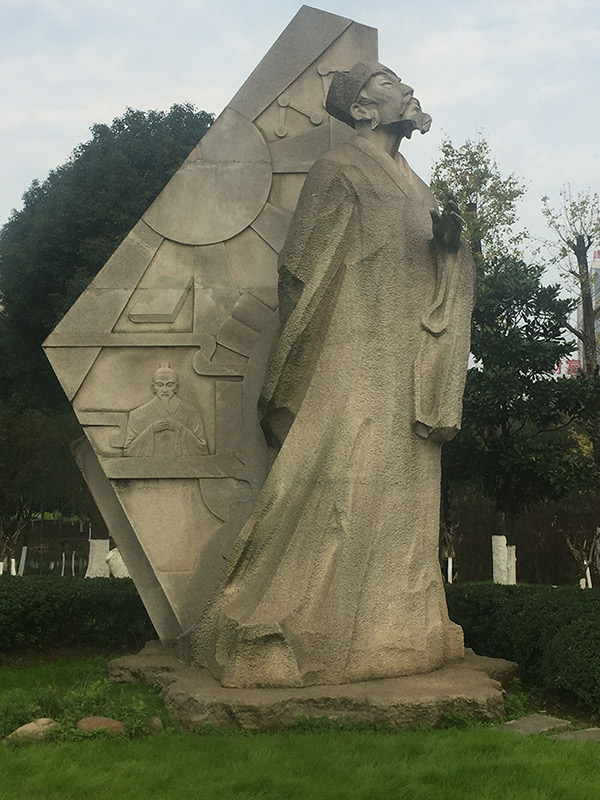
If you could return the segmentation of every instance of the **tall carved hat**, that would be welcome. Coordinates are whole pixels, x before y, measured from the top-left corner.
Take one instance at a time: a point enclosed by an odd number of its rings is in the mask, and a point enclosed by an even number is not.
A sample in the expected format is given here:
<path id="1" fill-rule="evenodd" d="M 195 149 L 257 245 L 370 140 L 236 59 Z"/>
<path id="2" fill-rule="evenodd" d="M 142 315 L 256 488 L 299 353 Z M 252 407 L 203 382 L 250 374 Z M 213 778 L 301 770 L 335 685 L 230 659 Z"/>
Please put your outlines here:
<path id="1" fill-rule="evenodd" d="M 329 89 L 326 101 L 326 109 L 331 115 L 354 128 L 356 122 L 350 112 L 352 104 L 357 101 L 360 91 L 374 74 L 382 72 L 391 72 L 388 68 L 378 62 L 357 62 L 350 71 L 336 71 Z"/>

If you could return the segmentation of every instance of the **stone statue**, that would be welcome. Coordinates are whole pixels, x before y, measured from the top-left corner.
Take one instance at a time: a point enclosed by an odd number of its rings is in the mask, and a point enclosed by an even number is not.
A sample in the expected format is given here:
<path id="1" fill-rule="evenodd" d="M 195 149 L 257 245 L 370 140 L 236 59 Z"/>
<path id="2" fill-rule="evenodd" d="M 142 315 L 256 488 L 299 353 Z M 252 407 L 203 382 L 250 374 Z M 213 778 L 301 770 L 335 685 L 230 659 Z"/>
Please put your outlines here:
<path id="1" fill-rule="evenodd" d="M 415 130 L 428 131 L 431 122 L 408 87 L 390 70 L 377 63 L 357 63 L 349 72 L 336 72 L 326 98 L 328 113 L 355 128 L 357 136 L 318 159 L 308 174 L 279 260 L 280 334 L 272 352 L 261 399 L 264 430 L 277 455 L 257 503 L 230 556 L 224 578 L 189 639 L 192 663 L 207 668 L 225 687 L 332 685 L 432 671 L 463 655 L 462 630 L 448 618 L 438 558 L 440 468 L 441 443 L 450 439 L 460 426 L 474 288 L 474 264 L 460 234 L 460 221 L 452 207 L 439 214 L 432 194 L 397 151 L 401 141 Z"/>
<path id="2" fill-rule="evenodd" d="M 179 384 L 178 374 L 165 362 L 155 371 L 151 385 L 155 397 L 150 401 L 136 408 L 129 413 L 123 453 L 127 456 L 145 457 L 176 456 L 182 457 L 208 453 L 203 423 L 200 414 L 197 409 L 181 400 L 177 395 Z"/>
<path id="3" fill-rule="evenodd" d="M 77 461 L 162 641 L 174 641 L 199 619 L 221 578 L 230 552 L 255 506 L 269 469 L 268 451 L 257 414 L 257 404 L 278 322 L 278 260 L 306 175 L 317 159 L 352 136 L 352 129 L 325 112 L 324 104 L 334 70 L 349 70 L 355 62 L 377 60 L 377 30 L 346 18 L 303 5 L 200 141 L 44 343 L 44 349 L 86 436 L 75 447 Z M 144 387 L 160 362 L 166 360 L 185 382 L 179 395 L 201 414 L 206 449 L 199 445 L 194 423 L 174 417 L 194 433 L 185 435 L 181 454 L 173 450 L 174 431 L 142 431 L 162 420 L 173 421 Z"/>

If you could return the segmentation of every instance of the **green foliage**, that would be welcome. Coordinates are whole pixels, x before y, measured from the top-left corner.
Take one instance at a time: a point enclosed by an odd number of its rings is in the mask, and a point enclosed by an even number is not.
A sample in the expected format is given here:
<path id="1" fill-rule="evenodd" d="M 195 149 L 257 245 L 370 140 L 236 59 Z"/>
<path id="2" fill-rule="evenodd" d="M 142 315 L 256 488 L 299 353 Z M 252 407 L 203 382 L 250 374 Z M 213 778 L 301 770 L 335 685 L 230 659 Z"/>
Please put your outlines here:
<path id="1" fill-rule="evenodd" d="M 417 731 L 393 735 L 334 731 L 253 736 L 218 736 L 201 738 L 173 733 L 130 740 L 119 737 L 9 749 L 0 747 L 1 788 L 10 787 L 6 800 L 80 800 L 83 796 L 101 800 L 176 800 L 200 797 L 204 800 L 326 800 L 431 800 L 439 797 L 450 800 L 596 800 L 600 751 L 595 743 L 553 741 L 545 737 L 524 737 L 478 727 L 457 730 Z"/>
<path id="2" fill-rule="evenodd" d="M 0 303 L 2 310 L 4 340 L 0 354 L 0 365 L 3 374 L 1 394 L 21 404 L 42 408 L 63 407 L 63 396 L 40 349 L 41 343 L 134 225 L 211 124 L 212 116 L 188 104 L 173 106 L 169 112 L 128 110 L 110 125 L 97 124 L 92 127 L 92 139 L 76 148 L 67 162 L 51 172 L 45 182 L 34 181 L 23 197 L 24 208 L 13 214 L 0 233 Z"/>
<path id="3" fill-rule="evenodd" d="M 478 297 L 473 315 L 471 350 L 477 362 L 468 373 L 464 399 L 463 430 L 444 450 L 445 467 L 453 479 L 472 482 L 496 503 L 497 510 L 506 512 L 530 502 L 563 497 L 575 488 L 584 488 L 595 480 L 596 468 L 591 454 L 572 433 L 574 422 L 580 423 L 600 411 L 600 379 L 592 377 L 588 380 L 578 377 L 557 380 L 551 375 L 555 365 L 572 350 L 573 343 L 565 338 L 566 323 L 574 305 L 573 301 L 560 298 L 558 285 L 544 286 L 541 281 L 544 268 L 510 257 L 491 259 L 480 273 Z"/>
<path id="4" fill-rule="evenodd" d="M 577 697 L 582 703 L 598 712 L 600 711 L 600 618 L 591 614 L 579 619 L 574 619 L 571 624 L 561 627 L 553 636 L 544 654 L 540 670 L 543 682 L 547 687 L 568 691 Z"/>
<path id="5" fill-rule="evenodd" d="M 20 529 L 34 510 L 59 510 L 65 513 L 86 513 L 90 500 L 68 448 L 71 441 L 81 435 L 73 413 L 41 349 L 42 342 L 123 239 L 209 127 L 214 117 L 187 104 L 173 106 L 169 112 L 128 110 L 110 125 L 93 125 L 91 140 L 77 147 L 67 162 L 51 172 L 44 182 L 34 181 L 24 196 L 24 209 L 14 212 L 0 233 L 0 557 L 10 550 Z"/>
<path id="6" fill-rule="evenodd" d="M 579 274 L 575 264 L 571 261 L 577 248 L 577 238 L 582 236 L 587 246 L 586 251 L 595 242 L 600 242 L 600 198 L 598 194 L 589 190 L 573 194 L 570 184 L 565 184 L 559 194 L 560 199 L 558 208 L 551 207 L 549 196 L 542 197 L 542 211 L 548 225 L 558 238 L 558 242 L 552 245 L 556 261 L 566 261 L 566 274 L 578 282 Z"/>
<path id="7" fill-rule="evenodd" d="M 479 725 L 459 712 L 453 711 L 447 713 L 442 720 L 439 727 L 443 729 L 464 729 L 474 725 Z"/>
<path id="8" fill-rule="evenodd" d="M 0 401 L 0 560 L 10 554 L 19 534 L 28 523 L 34 510 L 62 508 L 65 512 L 85 514 L 87 510 L 88 496 L 70 451 L 70 442 L 82 435 L 73 413 L 69 410 L 52 413 L 31 408 L 17 409 Z"/>
<path id="9" fill-rule="evenodd" d="M 33 576 L 13 577 L 5 575 L 0 577 L 0 653 L 34 650 L 43 651 L 73 646 L 92 645 L 100 649 L 138 648 L 147 640 L 155 637 L 154 630 L 131 579 L 85 579 L 49 576 Z"/>
<path id="10" fill-rule="evenodd" d="M 465 232 L 479 266 L 477 298 L 473 316 L 471 349 L 477 363 L 469 370 L 464 397 L 463 431 L 444 448 L 444 486 L 449 489 L 458 482 L 473 484 L 495 502 L 501 533 L 507 522 L 506 515 L 526 504 L 547 499 L 559 499 L 575 489 L 591 486 L 598 476 L 593 452 L 588 451 L 574 433 L 590 430 L 600 411 L 600 382 L 594 374 L 588 379 L 555 380 L 552 373 L 558 362 L 573 351 L 574 343 L 565 336 L 576 302 L 559 297 L 560 287 L 542 285 L 543 267 L 525 263 L 516 253 L 525 241 L 525 233 L 515 234 L 516 203 L 524 192 L 524 186 L 513 174 L 503 179 L 486 140 L 467 141 L 457 149 L 448 138 L 442 143 L 441 156 L 432 169 L 432 188 L 440 203 L 449 193 L 455 197 L 465 222 Z"/>
<path id="11" fill-rule="evenodd" d="M 523 688 L 519 678 L 515 678 L 512 683 L 509 691 L 507 691 L 504 697 L 505 712 L 503 717 L 507 720 L 518 719 L 536 711 L 527 693 Z"/>
<path id="12" fill-rule="evenodd" d="M 432 165 L 431 189 L 441 205 L 449 192 L 455 197 L 465 223 L 465 235 L 475 253 L 483 252 L 486 258 L 508 252 L 517 252 L 526 237 L 525 233 L 515 233 L 513 227 L 517 220 L 516 203 L 526 190 L 522 181 L 513 174 L 503 179 L 488 143 L 485 139 L 469 140 L 459 147 L 455 147 L 448 137 L 441 144 L 441 157 Z"/>
<path id="13" fill-rule="evenodd" d="M 477 654 L 509 659 L 518 662 L 523 681 L 543 689 L 564 689 L 572 693 L 578 701 L 596 713 L 600 712 L 600 590 L 582 590 L 577 587 L 561 587 L 525 585 L 507 586 L 488 584 L 454 584 L 446 587 L 449 612 L 452 619 L 463 627 L 466 646 L 471 647 Z"/>
<path id="14" fill-rule="evenodd" d="M 583 351 L 585 371 L 596 370 L 598 362 L 598 349 L 596 324 L 600 311 L 598 275 L 592 273 L 588 257 L 589 249 L 600 241 L 600 199 L 597 193 L 581 192 L 573 197 L 570 185 L 566 184 L 560 193 L 560 205 L 558 209 L 554 209 L 550 206 L 548 197 L 542 198 L 542 209 L 548 224 L 559 240 L 549 244 L 555 255 L 555 260 L 564 266 L 563 276 L 575 289 L 580 302 L 580 313 L 577 326 L 572 329 L 580 340 Z M 593 427 L 591 436 L 597 462 L 600 463 L 600 420 Z"/>
<path id="15" fill-rule="evenodd" d="M 103 716 L 117 719 L 125 725 L 126 735 L 137 736 L 147 732 L 147 719 L 156 715 L 169 725 L 164 705 L 153 690 L 138 684 L 128 685 L 111 683 L 106 676 L 106 659 L 99 656 L 72 661 L 60 660 L 54 663 L 22 668 L 0 667 L 0 738 L 36 718 L 49 717 L 60 723 L 61 727 L 52 737 L 62 741 L 83 739 L 110 734 L 99 732 L 86 733 L 76 729 L 76 722 L 84 716 Z"/>

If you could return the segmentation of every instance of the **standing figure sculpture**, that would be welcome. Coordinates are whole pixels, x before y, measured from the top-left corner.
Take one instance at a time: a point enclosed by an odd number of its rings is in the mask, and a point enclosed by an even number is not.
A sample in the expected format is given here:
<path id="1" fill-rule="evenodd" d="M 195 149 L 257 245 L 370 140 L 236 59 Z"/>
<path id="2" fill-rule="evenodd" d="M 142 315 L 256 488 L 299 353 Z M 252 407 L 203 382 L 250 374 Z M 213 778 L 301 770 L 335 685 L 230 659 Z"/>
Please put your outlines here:
<path id="1" fill-rule="evenodd" d="M 431 125 L 409 87 L 383 65 L 359 63 L 349 72 L 335 74 L 326 100 L 329 113 L 357 129 L 356 137 L 318 160 L 308 174 L 280 260 L 280 335 L 270 358 L 262 399 L 263 424 L 270 444 L 279 450 L 255 508 L 232 553 L 220 588 L 190 635 L 192 663 L 205 667 L 226 686 L 295 686 L 342 683 L 431 671 L 463 655 L 462 630 L 448 618 L 438 558 L 441 443 L 453 437 L 460 425 L 474 287 L 474 265 L 460 234 L 460 220 L 452 210 L 439 214 L 431 191 L 412 171 L 397 150 L 402 139 Z"/>

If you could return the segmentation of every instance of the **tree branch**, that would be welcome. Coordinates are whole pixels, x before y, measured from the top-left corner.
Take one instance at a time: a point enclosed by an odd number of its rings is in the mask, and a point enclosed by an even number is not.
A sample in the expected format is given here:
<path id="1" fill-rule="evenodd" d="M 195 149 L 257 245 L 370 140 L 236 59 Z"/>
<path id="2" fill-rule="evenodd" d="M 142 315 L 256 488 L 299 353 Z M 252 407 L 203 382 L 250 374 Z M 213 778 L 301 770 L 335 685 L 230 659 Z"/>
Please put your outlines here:
<path id="1" fill-rule="evenodd" d="M 569 331 L 583 342 L 584 341 L 584 337 L 583 333 L 568 323 L 565 323 L 565 326 Z"/>

